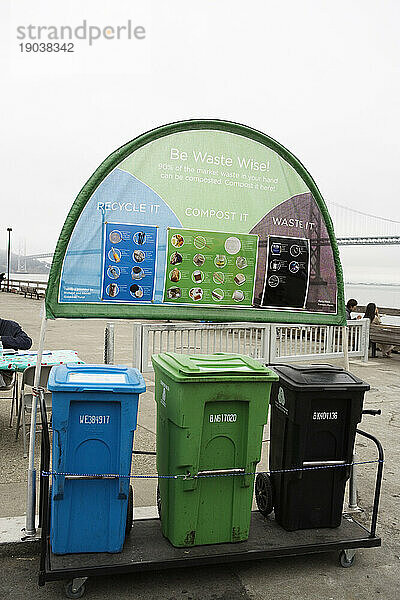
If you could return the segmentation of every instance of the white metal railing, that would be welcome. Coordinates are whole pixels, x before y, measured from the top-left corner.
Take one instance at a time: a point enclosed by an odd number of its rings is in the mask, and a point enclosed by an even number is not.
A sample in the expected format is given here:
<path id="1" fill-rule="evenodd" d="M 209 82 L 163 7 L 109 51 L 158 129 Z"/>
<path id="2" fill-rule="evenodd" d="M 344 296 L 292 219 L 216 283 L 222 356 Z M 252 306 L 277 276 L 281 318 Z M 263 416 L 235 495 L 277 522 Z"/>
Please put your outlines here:
<path id="1" fill-rule="evenodd" d="M 301 360 L 327 359 L 344 356 L 343 347 L 343 337 L 344 331 L 343 327 L 337 326 L 311 325 L 289 325 L 271 324 L 270 354 L 269 359 L 270 364 L 281 362 L 291 362 Z M 366 361 L 368 360 L 369 334 L 369 319 L 360 319 L 347 322 L 348 338 L 348 349 L 349 357 L 359 357 Z"/>
<path id="2" fill-rule="evenodd" d="M 165 322 L 161 323 L 134 323 L 133 344 L 133 365 L 143 372 L 152 372 L 151 355 L 162 352 L 172 352 L 188 354 L 207 354 L 217 352 L 239 353 L 251 356 L 262 363 L 271 364 L 286 362 L 343 357 L 343 328 L 338 326 L 237 323 L 198 323 Z M 348 323 L 348 348 L 350 357 L 358 357 L 368 361 L 369 329 L 369 319 L 361 319 Z"/>
<path id="3" fill-rule="evenodd" d="M 10 278 L 8 288 L 10 292 L 14 293 L 18 293 L 37 297 L 45 295 L 47 287 L 47 282 L 41 282 L 35 281 L 31 279 L 20 279 Z M 7 281 L 8 280 L 4 279 L 0 287 L 1 291 L 7 291 Z"/>
<path id="4" fill-rule="evenodd" d="M 162 352 L 175 352 L 185 354 L 209 354 L 217 352 L 239 353 L 251 356 L 261 362 L 267 362 L 269 354 L 270 324 L 232 323 L 168 323 L 146 324 L 134 323 L 134 339 L 133 364 L 143 372 L 152 372 L 151 355 Z"/>

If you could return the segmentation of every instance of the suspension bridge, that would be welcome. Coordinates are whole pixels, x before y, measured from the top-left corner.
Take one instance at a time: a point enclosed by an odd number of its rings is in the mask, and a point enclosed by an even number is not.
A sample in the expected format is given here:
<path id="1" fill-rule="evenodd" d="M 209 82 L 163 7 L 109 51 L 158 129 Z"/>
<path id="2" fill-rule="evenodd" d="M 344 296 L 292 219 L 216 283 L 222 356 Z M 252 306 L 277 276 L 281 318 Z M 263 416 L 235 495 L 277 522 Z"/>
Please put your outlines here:
<path id="1" fill-rule="evenodd" d="M 400 220 L 391 219 L 370 214 L 370 213 L 346 207 L 342 205 L 331 202 L 326 202 L 327 206 L 334 225 L 338 245 L 348 246 L 363 245 L 396 245 L 400 244 Z"/>
<path id="2" fill-rule="evenodd" d="M 400 220 L 392 219 L 375 215 L 332 202 L 326 202 L 330 214 L 333 222 L 338 245 L 343 246 L 378 245 L 400 245 Z M 53 252 L 49 251 L 38 254 L 34 254 L 28 255 L 19 253 L 18 270 L 23 272 L 25 259 L 31 258 L 36 259 L 43 259 L 52 258 Z"/>

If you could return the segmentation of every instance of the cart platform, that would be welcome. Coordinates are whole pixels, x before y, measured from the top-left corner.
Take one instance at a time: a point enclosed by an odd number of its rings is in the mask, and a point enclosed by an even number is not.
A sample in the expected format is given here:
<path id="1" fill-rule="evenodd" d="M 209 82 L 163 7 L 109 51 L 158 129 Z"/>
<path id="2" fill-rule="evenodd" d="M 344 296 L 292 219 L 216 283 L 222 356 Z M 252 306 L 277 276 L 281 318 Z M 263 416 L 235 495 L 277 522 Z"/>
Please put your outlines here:
<path id="1" fill-rule="evenodd" d="M 380 442 L 372 435 L 358 429 L 357 433 L 374 442 L 378 450 L 377 472 L 370 530 L 359 523 L 350 515 L 344 513 L 340 527 L 286 531 L 270 516 L 265 517 L 258 511 L 252 511 L 249 540 L 240 542 L 176 548 L 163 536 L 159 519 L 142 519 L 134 521 L 132 530 L 125 540 L 122 552 L 114 554 L 106 553 L 53 554 L 50 544 L 50 502 L 49 477 L 44 474 L 49 471 L 50 459 L 50 444 L 43 393 L 39 395 L 42 421 L 42 432 L 39 523 L 41 527 L 41 556 L 39 576 L 39 585 L 44 585 L 48 581 L 71 579 L 65 590 L 68 598 L 80 598 L 84 594 L 87 577 L 185 567 L 198 566 L 326 552 L 340 551 L 340 565 L 347 567 L 352 566 L 356 548 L 367 548 L 381 546 L 381 540 L 376 534 L 376 530 L 384 455 Z M 364 411 L 373 414 L 377 411 Z"/>
<path id="2" fill-rule="evenodd" d="M 45 568 L 42 577 L 46 581 L 80 577 L 165 569 L 238 561 L 242 561 L 337 550 L 357 548 L 376 547 L 381 545 L 381 539 L 374 536 L 350 516 L 345 515 L 340 526 L 334 529 L 312 529 L 289 532 L 282 529 L 273 519 L 263 517 L 257 510 L 252 513 L 249 540 L 242 542 L 200 546 L 189 548 L 176 548 L 162 535 L 160 521 L 156 519 L 134 521 L 132 531 L 126 541 L 122 552 L 117 554 L 99 553 L 56 555 L 52 553 L 48 537 Z"/>

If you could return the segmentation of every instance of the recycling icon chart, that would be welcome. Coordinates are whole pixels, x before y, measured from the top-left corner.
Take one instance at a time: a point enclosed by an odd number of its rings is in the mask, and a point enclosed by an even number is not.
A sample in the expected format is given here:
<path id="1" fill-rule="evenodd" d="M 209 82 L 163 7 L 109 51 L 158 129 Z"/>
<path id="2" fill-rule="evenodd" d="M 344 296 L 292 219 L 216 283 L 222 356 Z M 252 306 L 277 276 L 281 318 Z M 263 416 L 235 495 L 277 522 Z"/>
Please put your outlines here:
<path id="1" fill-rule="evenodd" d="M 299 322 L 313 322 L 312 315 L 320 315 L 320 322 L 340 323 L 343 319 L 337 303 L 343 294 L 342 273 L 332 226 L 328 213 L 315 183 L 295 157 L 271 138 L 244 126 L 218 121 L 188 121 L 162 127 L 137 138 L 108 157 L 87 183 L 76 200 L 65 223 L 56 251 L 58 258 L 50 276 L 57 293 L 51 292 L 47 303 L 50 314 L 65 315 L 72 313 L 74 305 L 86 305 L 88 312 L 109 316 L 136 315 L 141 318 L 160 318 L 268 321 L 274 313 L 296 314 Z M 102 309 L 89 308 L 100 304 Z"/>
<path id="2" fill-rule="evenodd" d="M 125 302 L 152 302 L 154 291 L 154 282 L 156 255 L 157 227 L 127 224 L 107 223 L 105 230 L 105 239 L 103 263 L 103 271 L 102 300 L 110 301 L 114 300 Z"/>

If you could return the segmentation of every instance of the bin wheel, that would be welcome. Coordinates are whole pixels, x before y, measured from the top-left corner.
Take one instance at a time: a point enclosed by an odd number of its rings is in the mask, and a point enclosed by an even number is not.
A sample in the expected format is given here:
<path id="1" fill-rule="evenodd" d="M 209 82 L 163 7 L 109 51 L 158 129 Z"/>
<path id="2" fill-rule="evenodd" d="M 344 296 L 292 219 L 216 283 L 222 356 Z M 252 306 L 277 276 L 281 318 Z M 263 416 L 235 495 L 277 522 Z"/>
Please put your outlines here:
<path id="1" fill-rule="evenodd" d="M 85 584 L 83 584 L 79 587 L 77 591 L 73 591 L 72 586 L 73 586 L 73 582 L 71 581 L 66 584 L 65 589 L 65 594 L 67 598 L 75 599 L 79 599 L 80 598 L 84 595 L 85 591 Z"/>
<path id="2" fill-rule="evenodd" d="M 161 520 L 162 507 L 161 502 L 161 498 L 158 484 L 157 487 L 157 506 L 159 518 Z"/>
<path id="3" fill-rule="evenodd" d="M 263 473 L 259 473 L 256 478 L 255 488 L 255 492 L 256 502 L 258 509 L 263 516 L 268 516 L 272 512 L 273 508 L 273 493 L 272 486 L 270 478 L 267 474 Z"/>
<path id="4" fill-rule="evenodd" d="M 125 539 L 130 533 L 132 528 L 133 520 L 133 489 L 131 485 L 129 487 L 128 499 L 127 510 L 126 524 L 125 533 Z"/>
<path id="5" fill-rule="evenodd" d="M 344 568 L 348 568 L 353 566 L 355 559 L 355 555 L 354 553 L 351 557 L 347 555 L 345 550 L 341 550 L 339 554 L 339 559 L 340 565 Z"/>

